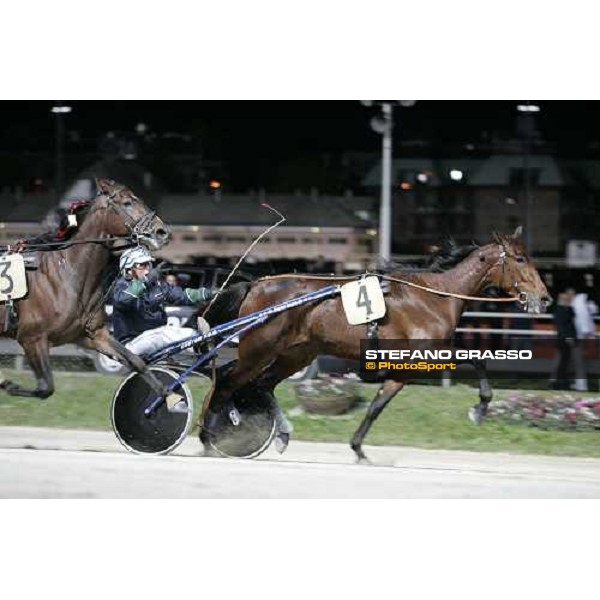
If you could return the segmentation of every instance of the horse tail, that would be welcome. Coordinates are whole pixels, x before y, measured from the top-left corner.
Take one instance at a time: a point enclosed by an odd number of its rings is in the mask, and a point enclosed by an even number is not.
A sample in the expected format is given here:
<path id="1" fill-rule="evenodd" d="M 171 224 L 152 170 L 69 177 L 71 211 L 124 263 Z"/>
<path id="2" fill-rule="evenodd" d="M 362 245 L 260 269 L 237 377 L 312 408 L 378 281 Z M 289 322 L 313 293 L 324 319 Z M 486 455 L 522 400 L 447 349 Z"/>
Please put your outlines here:
<path id="1" fill-rule="evenodd" d="M 213 326 L 228 322 L 237 318 L 242 304 L 251 288 L 251 282 L 240 282 L 227 287 L 222 290 L 205 316 L 206 320 Z"/>

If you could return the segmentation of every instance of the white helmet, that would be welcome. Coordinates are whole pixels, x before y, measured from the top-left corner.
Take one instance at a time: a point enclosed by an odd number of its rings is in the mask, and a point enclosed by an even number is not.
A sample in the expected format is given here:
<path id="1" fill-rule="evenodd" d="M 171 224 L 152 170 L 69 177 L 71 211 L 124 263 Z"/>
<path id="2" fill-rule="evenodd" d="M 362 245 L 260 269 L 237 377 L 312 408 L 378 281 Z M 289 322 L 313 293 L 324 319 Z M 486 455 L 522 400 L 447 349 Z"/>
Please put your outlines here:
<path id="1" fill-rule="evenodd" d="M 122 255 L 119 262 L 119 268 L 121 272 L 131 268 L 137 264 L 154 261 L 154 259 L 147 249 L 141 246 L 138 246 L 125 251 Z"/>

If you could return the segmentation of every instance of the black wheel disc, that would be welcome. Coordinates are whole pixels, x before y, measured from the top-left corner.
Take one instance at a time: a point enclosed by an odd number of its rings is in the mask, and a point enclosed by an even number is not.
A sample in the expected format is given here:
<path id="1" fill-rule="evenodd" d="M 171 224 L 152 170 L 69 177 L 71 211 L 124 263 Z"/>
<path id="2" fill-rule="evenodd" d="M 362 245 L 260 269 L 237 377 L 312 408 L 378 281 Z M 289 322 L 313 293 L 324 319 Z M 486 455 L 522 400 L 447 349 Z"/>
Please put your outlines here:
<path id="1" fill-rule="evenodd" d="M 276 431 L 276 425 L 273 411 L 269 402 L 261 398 L 243 395 L 237 395 L 234 403 L 240 415 L 240 422 L 238 426 L 233 425 L 226 410 L 222 412 L 211 426 L 211 432 L 208 438 L 209 445 L 220 455 L 233 458 L 254 458 L 266 450 L 272 441 Z"/>
<path id="2" fill-rule="evenodd" d="M 113 428 L 120 442 L 131 452 L 150 454 L 167 454 L 182 443 L 191 427 L 193 403 L 191 394 L 185 383 L 174 389 L 174 393 L 180 397 L 188 408 L 187 412 L 170 412 L 166 402 L 159 406 L 152 416 L 148 417 L 144 414 L 145 409 L 155 400 L 156 394 L 139 373 L 131 373 L 120 385 L 113 398 L 111 414 Z M 170 385 L 176 381 L 177 373 L 163 367 L 149 367 L 153 374 L 165 385 Z"/>

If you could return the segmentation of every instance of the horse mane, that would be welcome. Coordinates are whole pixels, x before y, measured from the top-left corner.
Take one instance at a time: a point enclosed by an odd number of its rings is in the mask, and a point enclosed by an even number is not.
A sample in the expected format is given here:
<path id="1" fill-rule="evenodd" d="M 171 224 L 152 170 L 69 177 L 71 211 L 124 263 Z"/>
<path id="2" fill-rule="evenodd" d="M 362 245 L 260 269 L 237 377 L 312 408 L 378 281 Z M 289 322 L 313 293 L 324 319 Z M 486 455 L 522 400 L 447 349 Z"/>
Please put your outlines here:
<path id="1" fill-rule="evenodd" d="M 17 244 L 22 244 L 25 250 L 29 249 L 47 251 L 60 250 L 68 247 L 68 243 L 79 230 L 93 204 L 94 200 L 80 200 L 72 203 L 68 210 L 60 209 L 60 220 L 57 228 L 48 230 L 31 238 L 20 240 Z M 76 224 L 72 225 L 69 220 L 69 216 L 74 216 L 76 220 Z"/>
<path id="2" fill-rule="evenodd" d="M 446 237 L 436 246 L 436 250 L 431 254 L 427 256 L 424 264 L 420 265 L 390 261 L 381 269 L 376 272 L 386 274 L 400 271 L 411 273 L 438 273 L 446 271 L 454 267 L 479 247 L 475 242 L 464 245 L 459 245 L 453 237 Z"/>
<path id="3" fill-rule="evenodd" d="M 109 191 L 113 194 L 117 194 L 125 191 L 129 191 L 125 186 L 112 180 L 96 180 L 96 187 L 99 189 L 97 195 L 92 199 L 72 201 L 67 210 L 60 208 L 56 211 L 59 216 L 59 224 L 56 230 L 49 230 L 30 240 L 25 240 L 29 245 L 48 243 L 53 244 L 52 250 L 63 249 L 63 246 L 56 245 L 61 242 L 67 242 L 74 237 L 90 212 L 99 196 L 101 196 L 101 183 L 109 187 Z M 75 224 L 70 223 L 69 217 L 75 218 Z"/>
<path id="4" fill-rule="evenodd" d="M 431 272 L 442 272 L 454 267 L 468 256 L 475 250 L 480 247 L 473 242 L 465 245 L 460 245 L 451 237 L 446 237 L 441 243 L 436 251 L 428 257 L 425 268 Z"/>
<path id="5" fill-rule="evenodd" d="M 81 200 L 71 203 L 68 210 L 61 215 L 58 227 L 54 232 L 49 232 L 49 234 L 54 233 L 58 241 L 66 241 L 72 238 L 74 234 L 78 231 L 88 214 L 93 205 L 94 200 Z M 69 223 L 69 216 L 74 216 L 77 222 L 75 226 Z"/>

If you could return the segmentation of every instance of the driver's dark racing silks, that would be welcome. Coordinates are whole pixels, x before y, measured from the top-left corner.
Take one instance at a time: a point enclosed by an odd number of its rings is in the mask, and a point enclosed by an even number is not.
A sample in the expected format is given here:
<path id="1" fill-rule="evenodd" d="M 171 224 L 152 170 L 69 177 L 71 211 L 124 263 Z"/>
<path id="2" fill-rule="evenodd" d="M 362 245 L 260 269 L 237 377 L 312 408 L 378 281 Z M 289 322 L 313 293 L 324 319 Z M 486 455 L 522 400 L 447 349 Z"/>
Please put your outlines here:
<path id="1" fill-rule="evenodd" d="M 122 277 L 116 282 L 113 294 L 113 316 L 114 336 L 123 343 L 135 338 L 145 331 L 167 325 L 166 305 L 183 306 L 191 306 L 211 298 L 211 291 L 205 288 L 195 289 L 183 289 L 177 286 L 171 286 L 161 280 L 153 283 L 145 283 L 135 280 L 139 287 L 135 290 L 134 280 L 126 277 Z"/>

